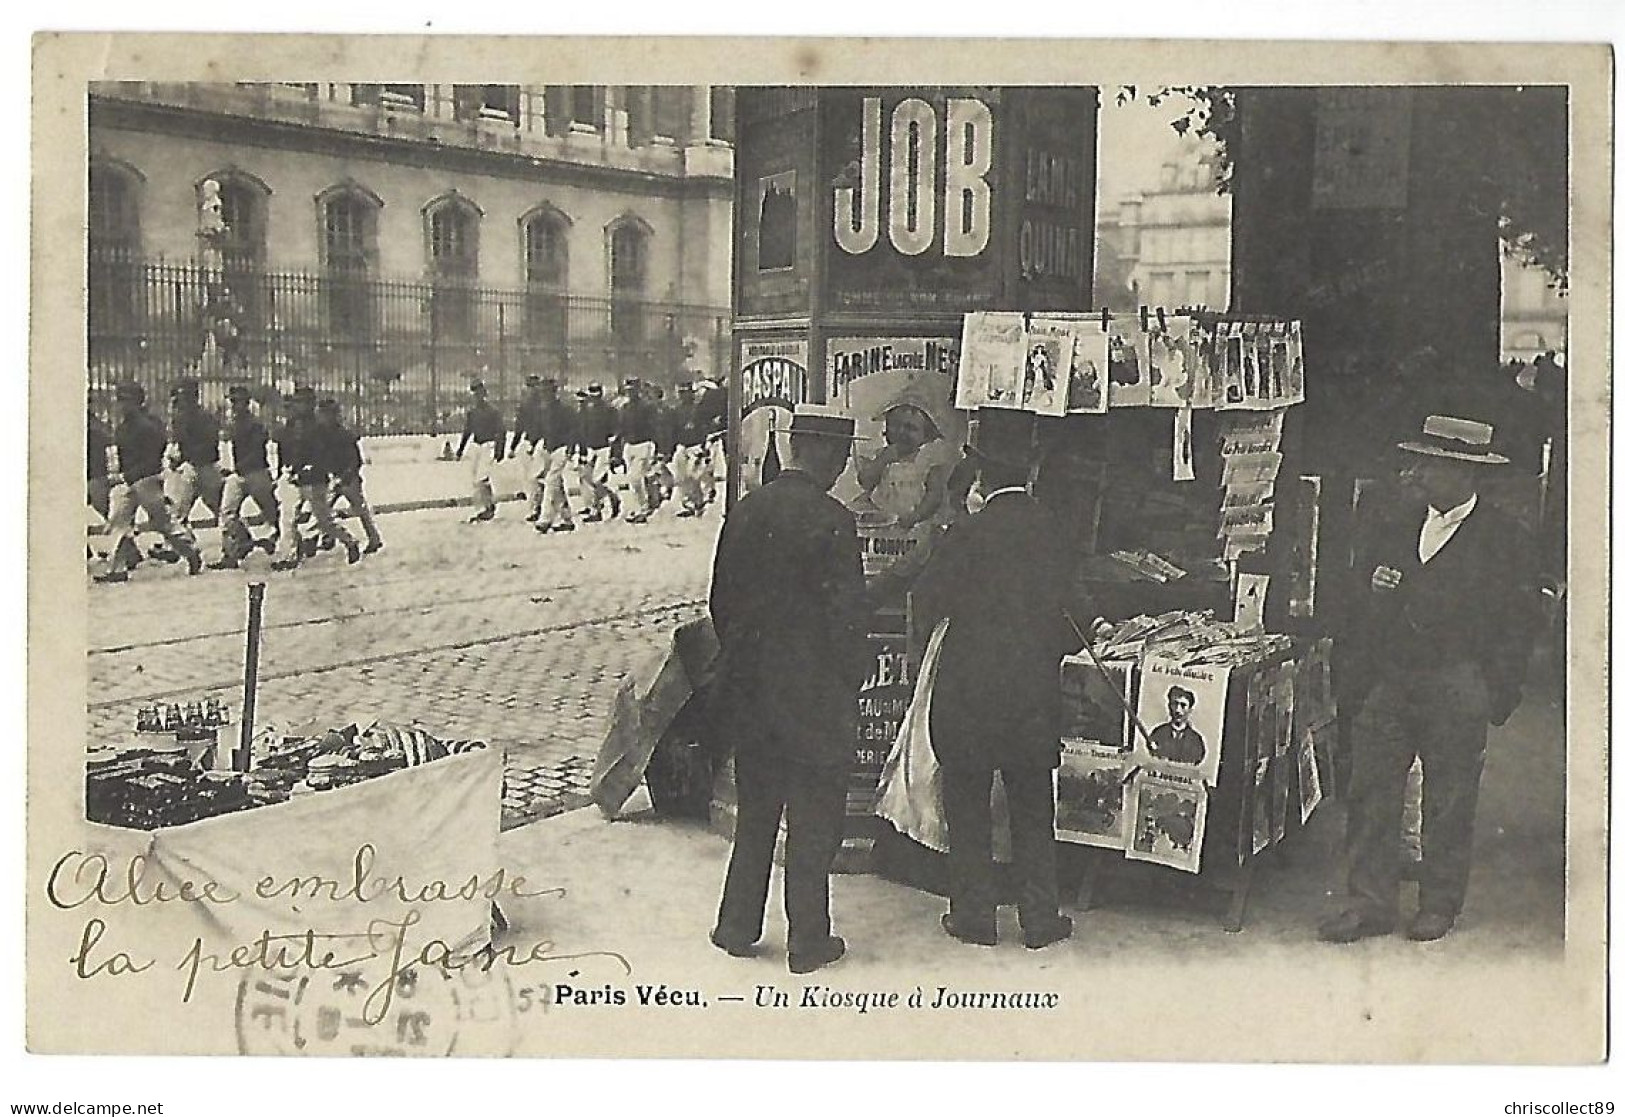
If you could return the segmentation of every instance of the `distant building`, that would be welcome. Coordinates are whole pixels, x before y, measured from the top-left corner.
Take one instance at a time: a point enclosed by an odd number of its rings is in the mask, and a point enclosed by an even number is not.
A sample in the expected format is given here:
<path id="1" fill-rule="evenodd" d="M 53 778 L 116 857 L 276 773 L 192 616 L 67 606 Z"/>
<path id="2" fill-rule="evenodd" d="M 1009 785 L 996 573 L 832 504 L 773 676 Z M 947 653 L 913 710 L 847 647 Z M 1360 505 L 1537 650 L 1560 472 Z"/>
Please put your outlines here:
<path id="1" fill-rule="evenodd" d="M 1185 139 L 1175 157 L 1163 163 L 1155 186 L 1102 207 L 1098 235 L 1101 263 L 1097 271 L 1096 305 L 1144 305 L 1171 308 L 1197 305 L 1223 310 L 1229 302 L 1230 252 L 1230 199 L 1216 193 L 1216 156 L 1196 139 Z"/>
<path id="2" fill-rule="evenodd" d="M 158 383 L 197 359 L 202 317 L 229 315 L 241 337 L 219 378 L 280 381 L 294 376 L 351 399 L 364 420 L 383 394 L 412 414 L 383 413 L 386 427 L 434 425 L 446 399 L 461 402 L 462 379 L 477 375 L 511 386 L 530 370 L 584 382 L 636 375 L 659 380 L 724 366 L 729 302 L 733 92 L 723 87 L 288 83 L 112 83 L 92 86 L 89 111 L 89 322 L 93 383 L 129 375 Z M 198 230 L 206 181 L 217 182 L 227 233 L 205 253 Z"/>
<path id="3" fill-rule="evenodd" d="M 1568 309 L 1566 297 L 1554 289 L 1546 272 L 1538 267 L 1524 264 L 1507 253 L 1503 253 L 1502 273 L 1501 357 L 1504 362 L 1516 359 L 1528 362 L 1551 349 L 1566 354 Z"/>

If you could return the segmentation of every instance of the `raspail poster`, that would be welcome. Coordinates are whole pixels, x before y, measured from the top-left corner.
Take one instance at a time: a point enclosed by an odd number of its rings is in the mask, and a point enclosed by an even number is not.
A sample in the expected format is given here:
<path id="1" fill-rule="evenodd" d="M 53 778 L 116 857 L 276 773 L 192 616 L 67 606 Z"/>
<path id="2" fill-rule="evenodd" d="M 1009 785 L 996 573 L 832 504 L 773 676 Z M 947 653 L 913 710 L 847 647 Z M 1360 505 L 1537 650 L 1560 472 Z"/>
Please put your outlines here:
<path id="1" fill-rule="evenodd" d="M 1149 741 L 1135 741 L 1135 750 L 1147 768 L 1201 780 L 1210 786 L 1217 783 L 1230 668 L 1223 666 L 1185 666 L 1148 658 L 1141 672 L 1137 716 L 1149 735 Z"/>
<path id="2" fill-rule="evenodd" d="M 954 406 L 963 411 L 972 411 L 983 407 L 1020 408 L 1026 363 L 1024 318 L 1019 312 L 978 312 L 967 313 L 963 322 L 959 365 Z"/>
<path id="3" fill-rule="evenodd" d="M 1083 319 L 1073 318 L 1066 323 L 1073 335 L 1074 344 L 1067 404 L 1067 413 L 1102 414 L 1108 410 L 1107 373 L 1109 365 L 1109 335 L 1097 319 L 1092 317 Z"/>
<path id="4" fill-rule="evenodd" d="M 740 496 L 759 487 L 771 435 L 780 435 L 788 429 L 795 407 L 807 401 L 807 364 L 808 345 L 805 339 L 745 339 L 740 346 L 740 384 L 741 418 L 738 444 L 740 457 Z M 787 439 L 778 437 L 776 452 L 781 463 L 787 460 Z"/>
<path id="5" fill-rule="evenodd" d="M 928 545 L 936 529 L 953 519 L 948 483 L 950 473 L 963 457 L 967 420 L 951 403 L 955 371 L 959 364 L 959 345 L 952 337 L 831 337 L 826 346 L 825 381 L 827 403 L 854 419 L 857 435 L 851 463 L 830 491 L 856 515 L 868 576 L 895 569 L 916 570 L 926 557 L 915 549 Z"/>
<path id="6" fill-rule="evenodd" d="M 1057 416 L 1066 414 L 1075 349 L 1075 333 L 1066 323 L 1034 317 L 1026 331 L 1024 375 L 1020 405 L 1022 409 L 1044 415 Z"/>
<path id="7" fill-rule="evenodd" d="M 1126 857 L 1131 860 L 1151 862 L 1193 873 L 1200 871 L 1208 802 L 1207 789 L 1199 780 L 1141 770 L 1130 783 L 1129 810 L 1132 829 Z"/>
<path id="8" fill-rule="evenodd" d="M 1060 766 L 1057 773 L 1056 811 L 1056 832 L 1058 839 L 1101 848 L 1124 850 L 1128 843 L 1127 785 L 1133 763 L 1122 751 L 1090 742 L 1063 739 Z"/>
<path id="9" fill-rule="evenodd" d="M 1140 354 L 1140 330 L 1138 320 L 1132 315 L 1111 315 L 1105 324 L 1108 341 L 1108 408 L 1149 406 L 1151 396 L 1149 379 L 1141 365 Z"/>
<path id="10" fill-rule="evenodd" d="M 1061 663 L 1061 683 L 1063 708 L 1062 737 L 1121 751 L 1130 746 L 1132 732 L 1130 714 L 1132 665 L 1126 662 L 1105 662 L 1099 665 L 1086 656 L 1068 656 Z"/>

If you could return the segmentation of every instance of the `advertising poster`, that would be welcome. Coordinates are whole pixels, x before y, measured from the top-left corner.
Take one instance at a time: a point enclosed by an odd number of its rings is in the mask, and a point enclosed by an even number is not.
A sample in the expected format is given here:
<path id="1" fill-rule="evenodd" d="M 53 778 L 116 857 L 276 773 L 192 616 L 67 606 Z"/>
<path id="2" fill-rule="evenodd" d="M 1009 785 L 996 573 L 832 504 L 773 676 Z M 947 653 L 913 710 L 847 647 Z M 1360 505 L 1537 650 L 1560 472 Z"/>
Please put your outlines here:
<path id="1" fill-rule="evenodd" d="M 972 312 L 964 319 L 954 406 L 964 412 L 986 407 L 1019 408 L 1025 369 L 1025 327 L 1022 314 L 1013 312 Z"/>
<path id="2" fill-rule="evenodd" d="M 793 268 L 796 261 L 797 227 L 797 175 L 793 169 L 759 178 L 757 186 L 758 239 L 757 271 L 780 271 Z"/>
<path id="3" fill-rule="evenodd" d="M 1155 863 L 1193 873 L 1199 872 L 1205 831 L 1208 799 L 1206 786 L 1196 780 L 1142 771 L 1131 782 L 1128 808 L 1132 826 L 1131 838 L 1126 853 L 1127 859 Z"/>
<path id="4" fill-rule="evenodd" d="M 1063 708 L 1062 736 L 1090 745 L 1122 750 L 1129 748 L 1132 732 L 1127 703 L 1133 700 L 1130 685 L 1131 663 L 1106 661 L 1099 667 L 1088 656 L 1067 656 L 1061 663 L 1061 684 Z"/>
<path id="5" fill-rule="evenodd" d="M 1313 730 L 1307 730 L 1299 747 L 1298 759 L 1300 822 L 1306 824 L 1322 800 L 1323 796 Z"/>
<path id="6" fill-rule="evenodd" d="M 1151 398 L 1150 384 L 1140 361 L 1140 331 L 1138 322 L 1133 316 L 1113 315 L 1107 323 L 1108 349 L 1108 407 L 1113 408 L 1149 405 Z"/>
<path id="7" fill-rule="evenodd" d="M 1070 381 L 1066 407 L 1067 413 L 1104 414 L 1108 407 L 1106 379 L 1109 355 L 1109 334 L 1093 318 L 1068 320 L 1074 342 Z"/>
<path id="8" fill-rule="evenodd" d="M 1125 850 L 1128 844 L 1127 782 L 1133 764 L 1121 751 L 1081 741 L 1063 740 L 1061 761 L 1057 776 L 1056 813 L 1056 833 L 1059 840 L 1103 848 Z"/>
<path id="9" fill-rule="evenodd" d="M 1211 786 L 1217 782 L 1224 722 L 1229 668 L 1224 666 L 1185 666 L 1157 660 L 1147 660 L 1141 674 L 1137 715 L 1149 734 L 1149 742 L 1136 742 L 1135 750 L 1146 767 L 1195 779 Z"/>
<path id="10" fill-rule="evenodd" d="M 909 707 L 913 686 L 908 664 L 906 634 L 896 630 L 902 626 L 883 614 L 872 627 L 869 638 L 872 655 L 869 674 L 859 692 L 859 733 L 848 790 L 846 815 L 850 818 L 867 818 L 873 814 L 881 774 Z"/>
<path id="11" fill-rule="evenodd" d="M 862 439 L 854 444 L 853 459 L 831 492 L 853 511 L 858 523 L 866 576 L 917 571 L 936 531 L 951 521 L 957 511 L 949 505 L 948 478 L 962 458 L 968 420 L 951 404 L 955 372 L 962 364 L 956 339 L 942 337 L 831 338 L 826 345 L 825 387 L 827 404 L 851 416 Z"/>
<path id="12" fill-rule="evenodd" d="M 1034 317 L 1026 333 L 1025 342 L 1024 376 L 1019 405 L 1022 409 L 1044 415 L 1057 416 L 1066 414 L 1075 347 L 1074 330 L 1066 323 Z"/>
<path id="13" fill-rule="evenodd" d="M 752 88 L 739 90 L 739 142 L 735 149 L 737 179 L 735 237 L 738 310 L 741 315 L 805 315 L 810 302 L 816 210 L 810 184 L 817 180 L 813 138 L 817 98 L 806 88 Z"/>
<path id="14" fill-rule="evenodd" d="M 1205 367 L 1199 362 L 1201 349 L 1196 323 L 1191 317 L 1179 315 L 1169 316 L 1159 313 L 1148 318 L 1146 331 L 1141 335 L 1139 355 L 1147 374 L 1151 407 L 1183 407 L 1202 406 L 1196 400 L 1207 378 Z"/>
<path id="15" fill-rule="evenodd" d="M 771 432 L 783 432 L 788 429 L 795 406 L 807 401 L 807 342 L 803 339 L 750 339 L 742 340 L 740 347 L 740 383 L 741 421 L 738 444 L 741 461 L 740 496 L 759 488 Z M 787 458 L 787 440 L 778 436 L 776 452 L 781 463 Z"/>

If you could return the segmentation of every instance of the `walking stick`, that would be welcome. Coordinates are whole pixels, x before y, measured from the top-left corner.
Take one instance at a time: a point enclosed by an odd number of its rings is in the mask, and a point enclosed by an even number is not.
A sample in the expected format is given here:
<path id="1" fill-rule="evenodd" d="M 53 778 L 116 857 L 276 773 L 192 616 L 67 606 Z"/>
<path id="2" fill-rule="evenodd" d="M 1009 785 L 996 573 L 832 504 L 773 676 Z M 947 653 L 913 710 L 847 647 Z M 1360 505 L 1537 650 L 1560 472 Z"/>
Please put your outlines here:
<path id="1" fill-rule="evenodd" d="M 1067 611 L 1062 610 L 1063 615 L 1081 642 L 1086 653 L 1125 712 L 1149 749 L 1151 742 L 1150 735 L 1122 692 L 1118 689 L 1109 672 L 1093 650 L 1090 641 L 1084 634 L 1081 628 Z M 1142 769 L 1137 765 L 1125 773 L 1122 783 L 1126 783 Z"/>
<path id="2" fill-rule="evenodd" d="M 261 635 L 261 626 L 265 586 L 264 582 L 251 582 L 248 587 L 248 619 L 246 637 L 244 687 L 239 744 L 233 755 L 233 770 L 246 773 L 250 768 Z"/>

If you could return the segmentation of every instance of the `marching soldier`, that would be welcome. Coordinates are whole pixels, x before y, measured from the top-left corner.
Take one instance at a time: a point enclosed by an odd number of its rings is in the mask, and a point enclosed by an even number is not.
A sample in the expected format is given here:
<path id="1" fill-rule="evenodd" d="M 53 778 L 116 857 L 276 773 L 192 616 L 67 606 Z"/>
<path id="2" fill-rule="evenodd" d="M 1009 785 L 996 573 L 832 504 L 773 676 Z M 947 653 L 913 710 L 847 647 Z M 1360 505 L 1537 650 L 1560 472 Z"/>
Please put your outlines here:
<path id="1" fill-rule="evenodd" d="M 489 402 L 487 389 L 483 381 L 475 380 L 469 388 L 473 398 L 467 410 L 464 430 L 455 456 L 462 461 L 471 441 L 474 449 L 471 459 L 474 499 L 480 510 L 469 518 L 470 523 L 491 521 L 496 515 L 496 506 L 492 482 L 493 466 L 504 459 L 505 430 L 499 411 Z"/>
<path id="2" fill-rule="evenodd" d="M 516 412 L 508 455 L 521 464 L 524 473 L 528 509 L 524 520 L 534 524 L 541 518 L 544 480 L 549 458 L 543 430 L 544 421 L 543 414 L 542 377 L 528 374 L 525 378 L 525 391 Z"/>
<path id="3" fill-rule="evenodd" d="M 362 554 L 372 554 L 382 549 L 384 544 L 365 494 L 362 476 L 363 459 L 357 435 L 342 424 L 338 402 L 331 398 L 322 398 L 317 407 L 317 437 L 323 462 L 331 476 L 336 495 L 345 499 L 352 513 L 360 519 L 367 541 Z"/>
<path id="4" fill-rule="evenodd" d="M 594 382 L 580 397 L 577 439 L 577 456 L 581 463 L 581 481 L 587 507 L 582 519 L 587 522 L 598 522 L 603 519 L 602 509 L 605 502 L 609 502 L 611 519 L 620 513 L 619 500 L 609 486 L 611 463 L 611 443 L 615 436 L 617 424 L 615 414 L 603 396 L 603 386 Z"/>
<path id="5" fill-rule="evenodd" d="M 114 436 L 122 485 L 115 487 L 108 515 L 113 538 L 109 569 L 95 580 L 103 582 L 125 582 L 132 563 L 129 552 L 134 549 L 135 521 L 138 510 L 145 512 L 152 527 L 161 533 L 178 554 L 186 559 L 189 574 L 197 574 L 204 566 L 193 537 L 174 523 L 163 490 L 163 463 L 167 441 L 164 424 L 145 407 L 145 391 L 139 384 L 128 382 L 118 386 L 116 394 L 121 414 Z"/>
<path id="6" fill-rule="evenodd" d="M 172 424 L 171 439 L 179 459 L 172 496 L 175 520 L 180 530 L 190 535 L 189 519 L 193 505 L 200 499 L 219 521 L 224 485 L 220 469 L 220 428 L 215 416 L 201 407 L 199 381 L 189 377 L 181 380 L 171 393 Z"/>
<path id="7" fill-rule="evenodd" d="M 271 565 L 276 570 L 291 570 L 300 563 L 301 551 L 297 528 L 297 507 L 301 499 L 306 504 L 319 532 L 344 544 L 349 563 L 359 562 L 361 555 L 359 544 L 335 518 L 329 493 L 330 468 L 322 451 L 322 437 L 317 428 L 314 389 L 299 386 L 292 397 L 289 416 L 279 428 L 276 437 L 282 491 L 278 495 L 282 518 L 276 558 Z"/>
<path id="8" fill-rule="evenodd" d="M 686 383 L 679 386 L 672 418 L 673 433 L 672 470 L 676 485 L 676 491 L 681 503 L 677 513 L 678 517 L 691 517 L 703 514 L 707 501 L 704 477 L 708 464 L 705 446 L 705 433 L 702 429 L 693 385 Z"/>
<path id="9" fill-rule="evenodd" d="M 641 524 L 647 522 L 653 510 L 649 492 L 650 476 L 656 453 L 657 416 L 652 404 L 645 396 L 641 380 L 632 377 L 625 383 L 626 399 L 620 410 L 617 431 L 627 472 L 629 505 L 626 523 Z"/>
<path id="10" fill-rule="evenodd" d="M 566 402 L 559 398 L 557 380 L 545 378 L 539 383 L 540 401 L 538 406 L 539 440 L 535 453 L 541 502 L 536 528 L 539 533 L 574 531 L 575 525 L 565 483 L 565 474 L 578 439 L 576 414 Z"/>
<path id="11" fill-rule="evenodd" d="M 280 517 L 275 481 L 269 463 L 269 433 L 265 425 L 253 412 L 250 391 L 246 385 L 233 385 L 228 392 L 230 416 L 226 431 L 226 442 L 231 458 L 230 468 L 226 473 L 220 511 L 222 535 L 222 559 L 211 568 L 234 569 L 256 546 L 264 546 L 267 551 L 274 551 Z M 271 525 L 272 533 L 267 540 L 257 541 L 242 519 L 243 503 L 249 498 L 253 499 L 262 519 Z"/>

